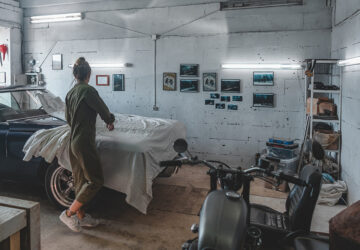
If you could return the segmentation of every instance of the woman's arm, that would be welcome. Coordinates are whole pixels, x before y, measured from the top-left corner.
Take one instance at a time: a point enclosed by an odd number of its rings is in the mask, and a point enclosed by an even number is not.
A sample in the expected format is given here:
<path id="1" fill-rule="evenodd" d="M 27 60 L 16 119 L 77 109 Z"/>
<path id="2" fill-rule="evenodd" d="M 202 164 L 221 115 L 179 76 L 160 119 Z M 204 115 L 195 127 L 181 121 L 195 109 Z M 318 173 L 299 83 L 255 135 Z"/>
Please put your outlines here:
<path id="1" fill-rule="evenodd" d="M 97 91 L 94 89 L 90 89 L 85 99 L 86 103 L 99 114 L 102 120 L 107 124 L 112 124 L 115 120 L 115 118 L 113 114 L 111 113 L 110 112 L 107 106 L 99 95 Z"/>

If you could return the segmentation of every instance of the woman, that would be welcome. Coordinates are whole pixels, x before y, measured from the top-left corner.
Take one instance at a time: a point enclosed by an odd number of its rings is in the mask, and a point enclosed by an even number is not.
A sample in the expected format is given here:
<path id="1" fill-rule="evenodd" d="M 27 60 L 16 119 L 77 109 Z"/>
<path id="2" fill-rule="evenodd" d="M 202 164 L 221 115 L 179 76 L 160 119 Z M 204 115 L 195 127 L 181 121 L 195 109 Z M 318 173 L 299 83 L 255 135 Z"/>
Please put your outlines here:
<path id="1" fill-rule="evenodd" d="M 77 81 L 76 85 L 69 91 L 66 97 L 66 119 L 71 129 L 70 148 L 69 152 L 74 181 L 75 191 L 76 197 L 70 208 L 62 212 L 59 219 L 72 230 L 77 232 L 81 232 L 81 226 L 86 226 L 90 227 L 98 225 L 98 221 L 94 219 L 89 215 L 84 213 L 83 206 L 91 200 L 103 185 L 103 175 L 99 157 L 96 150 L 95 139 L 96 128 L 95 128 L 97 113 L 107 125 L 107 127 L 110 131 L 114 129 L 113 123 L 115 119 L 113 114 L 110 113 L 108 108 L 96 91 L 92 86 L 88 85 L 91 73 L 91 69 L 89 63 L 81 56 L 74 65 L 73 70 L 73 74 Z"/>

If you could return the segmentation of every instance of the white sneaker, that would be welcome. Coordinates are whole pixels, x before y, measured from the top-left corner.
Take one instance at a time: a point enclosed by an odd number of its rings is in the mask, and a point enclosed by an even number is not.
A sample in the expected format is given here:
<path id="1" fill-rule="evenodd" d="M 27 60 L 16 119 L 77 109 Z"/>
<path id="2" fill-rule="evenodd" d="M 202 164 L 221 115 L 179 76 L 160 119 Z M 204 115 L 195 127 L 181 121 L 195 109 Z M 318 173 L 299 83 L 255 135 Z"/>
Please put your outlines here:
<path id="1" fill-rule="evenodd" d="M 86 213 L 83 219 L 79 219 L 80 226 L 85 227 L 95 227 L 99 225 L 100 223 L 101 222 L 97 219 L 91 217 L 91 215 L 87 214 Z"/>
<path id="2" fill-rule="evenodd" d="M 80 225 L 79 220 L 76 215 L 71 217 L 67 216 L 66 211 L 65 209 L 58 218 L 69 228 L 73 231 L 76 232 L 80 232 L 82 230 Z"/>

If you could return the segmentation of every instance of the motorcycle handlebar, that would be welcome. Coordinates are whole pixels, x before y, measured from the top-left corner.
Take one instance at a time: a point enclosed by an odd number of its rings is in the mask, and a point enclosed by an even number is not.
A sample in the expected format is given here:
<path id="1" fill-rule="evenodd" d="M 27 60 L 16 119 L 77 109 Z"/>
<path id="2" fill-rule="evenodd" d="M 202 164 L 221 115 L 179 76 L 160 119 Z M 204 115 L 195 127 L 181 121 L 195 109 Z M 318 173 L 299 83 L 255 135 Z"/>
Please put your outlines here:
<path id="1" fill-rule="evenodd" d="M 279 176 L 280 178 L 284 180 L 295 184 L 301 186 L 306 186 L 307 184 L 304 180 L 288 175 L 281 172 L 280 171 Z"/>

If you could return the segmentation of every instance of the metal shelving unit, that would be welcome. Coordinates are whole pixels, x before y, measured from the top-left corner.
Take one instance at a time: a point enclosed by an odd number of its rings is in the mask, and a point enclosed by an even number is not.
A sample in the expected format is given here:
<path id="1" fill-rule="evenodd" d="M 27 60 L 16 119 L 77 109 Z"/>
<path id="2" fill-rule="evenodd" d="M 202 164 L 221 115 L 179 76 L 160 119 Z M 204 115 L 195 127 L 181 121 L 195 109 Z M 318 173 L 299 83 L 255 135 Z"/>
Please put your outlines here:
<path id="1" fill-rule="evenodd" d="M 311 73 L 309 76 L 305 74 L 305 109 L 307 105 L 307 100 L 310 96 L 311 99 L 310 104 L 310 133 L 309 137 L 312 139 L 313 135 L 313 131 L 314 123 L 323 122 L 332 124 L 334 131 L 340 132 L 340 137 L 338 146 L 338 150 L 325 150 L 326 154 L 331 155 L 336 161 L 339 167 L 338 179 L 340 176 L 341 168 L 340 164 L 341 160 L 341 117 L 342 93 L 341 72 L 340 68 L 337 64 L 338 60 L 334 59 L 305 59 L 306 67 L 306 71 L 310 71 Z M 334 101 L 337 106 L 337 115 L 338 119 L 319 119 L 318 117 L 314 118 L 313 111 L 313 102 L 314 96 L 322 97 L 326 96 L 334 100 Z M 322 90 L 314 89 L 314 83 L 319 80 L 320 77 L 320 81 L 324 81 L 330 85 L 335 85 L 339 87 L 339 90 Z"/>

